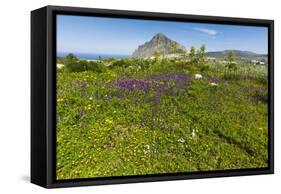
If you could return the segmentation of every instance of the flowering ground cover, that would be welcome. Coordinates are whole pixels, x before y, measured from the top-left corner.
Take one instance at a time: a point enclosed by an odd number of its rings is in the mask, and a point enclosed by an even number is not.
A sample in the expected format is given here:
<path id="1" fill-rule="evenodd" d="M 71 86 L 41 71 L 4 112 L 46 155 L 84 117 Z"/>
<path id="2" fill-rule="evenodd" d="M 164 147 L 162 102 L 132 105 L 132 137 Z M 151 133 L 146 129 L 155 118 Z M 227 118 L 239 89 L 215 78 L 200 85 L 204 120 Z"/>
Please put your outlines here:
<path id="1" fill-rule="evenodd" d="M 58 179 L 68 179 L 132 175 L 203 171 L 267 167 L 268 156 L 267 147 L 268 139 L 268 131 L 267 76 L 266 71 L 253 66 L 246 72 L 242 70 L 247 64 L 243 64 L 234 71 L 226 71 L 222 65 L 221 69 L 212 64 L 207 64 L 209 68 L 204 70 L 190 63 L 165 60 L 131 60 L 129 65 L 122 65 L 122 61 L 115 61 L 116 66 L 105 66 L 102 70 L 70 71 L 65 67 L 58 69 L 57 74 L 57 155 L 56 173 Z"/>

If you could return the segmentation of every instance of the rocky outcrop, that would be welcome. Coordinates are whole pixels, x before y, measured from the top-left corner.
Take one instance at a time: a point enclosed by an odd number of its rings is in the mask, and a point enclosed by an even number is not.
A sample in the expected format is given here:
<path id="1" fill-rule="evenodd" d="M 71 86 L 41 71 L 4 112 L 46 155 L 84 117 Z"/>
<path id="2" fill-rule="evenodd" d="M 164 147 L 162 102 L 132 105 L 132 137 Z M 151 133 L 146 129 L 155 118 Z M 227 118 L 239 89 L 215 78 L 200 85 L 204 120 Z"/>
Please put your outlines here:
<path id="1" fill-rule="evenodd" d="M 141 45 L 133 52 L 132 57 L 135 58 L 143 58 L 150 57 L 154 56 L 156 52 L 158 52 L 162 55 L 166 55 L 175 53 L 179 53 L 184 52 L 186 51 L 185 47 L 174 41 L 170 39 L 162 33 L 157 33 L 151 40 Z"/>

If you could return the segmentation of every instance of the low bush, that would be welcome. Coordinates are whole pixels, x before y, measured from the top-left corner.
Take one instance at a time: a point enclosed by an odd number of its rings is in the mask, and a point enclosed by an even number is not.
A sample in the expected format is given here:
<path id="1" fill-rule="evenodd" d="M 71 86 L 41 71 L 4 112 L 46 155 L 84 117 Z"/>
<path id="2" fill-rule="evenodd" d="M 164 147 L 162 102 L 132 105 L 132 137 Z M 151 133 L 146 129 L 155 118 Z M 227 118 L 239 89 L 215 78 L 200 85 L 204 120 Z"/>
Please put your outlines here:
<path id="1" fill-rule="evenodd" d="M 67 69 L 71 72 L 77 72 L 88 71 L 92 71 L 100 73 L 105 71 L 106 70 L 106 66 L 100 61 L 90 61 L 78 59 L 75 55 L 71 54 L 65 57 L 64 62 L 64 63 Z"/>

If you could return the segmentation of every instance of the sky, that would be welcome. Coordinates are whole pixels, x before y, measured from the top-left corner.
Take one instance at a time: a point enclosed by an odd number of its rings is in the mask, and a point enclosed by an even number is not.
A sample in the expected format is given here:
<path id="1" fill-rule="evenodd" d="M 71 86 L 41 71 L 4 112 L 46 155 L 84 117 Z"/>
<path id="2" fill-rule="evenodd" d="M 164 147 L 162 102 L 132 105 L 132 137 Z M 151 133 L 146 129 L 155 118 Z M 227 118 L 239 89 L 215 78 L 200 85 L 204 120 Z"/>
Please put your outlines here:
<path id="1" fill-rule="evenodd" d="M 57 51 L 61 52 L 107 54 L 112 54 L 131 55 L 138 46 L 152 39 L 155 34 L 161 32 L 171 39 L 181 44 L 187 48 L 194 46 L 198 48 L 205 43 L 207 51 L 238 50 L 250 51 L 261 54 L 268 54 L 268 32 L 266 27 L 230 25 L 215 24 L 195 23 L 183 22 L 148 20 L 113 18 L 86 16 L 57 15 Z"/>

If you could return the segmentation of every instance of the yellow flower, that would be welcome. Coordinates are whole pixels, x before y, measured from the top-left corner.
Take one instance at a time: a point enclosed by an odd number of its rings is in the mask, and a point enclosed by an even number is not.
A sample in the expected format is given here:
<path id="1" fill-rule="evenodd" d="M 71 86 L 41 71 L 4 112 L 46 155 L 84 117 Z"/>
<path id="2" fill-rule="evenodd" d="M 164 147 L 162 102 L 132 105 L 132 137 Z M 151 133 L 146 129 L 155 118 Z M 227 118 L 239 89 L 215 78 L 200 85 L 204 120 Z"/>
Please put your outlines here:
<path id="1" fill-rule="evenodd" d="M 65 100 L 62 98 L 60 98 L 56 101 L 59 102 L 63 102 Z"/>
<path id="2" fill-rule="evenodd" d="M 112 119 L 106 119 L 106 121 L 105 119 L 106 123 L 112 124 L 113 123 Z"/>

